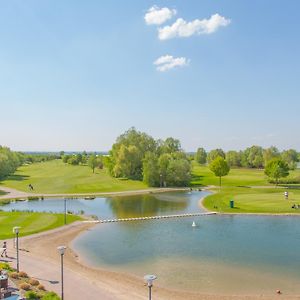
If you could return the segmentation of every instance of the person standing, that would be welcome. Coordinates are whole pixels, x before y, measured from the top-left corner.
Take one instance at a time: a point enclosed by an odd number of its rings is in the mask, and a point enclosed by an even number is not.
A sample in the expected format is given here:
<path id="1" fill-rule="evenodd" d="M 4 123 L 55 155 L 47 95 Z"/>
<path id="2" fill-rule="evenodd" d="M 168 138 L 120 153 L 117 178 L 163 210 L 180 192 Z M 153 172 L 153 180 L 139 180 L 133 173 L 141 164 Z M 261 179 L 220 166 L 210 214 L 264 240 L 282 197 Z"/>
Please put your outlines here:
<path id="1" fill-rule="evenodd" d="M 1 257 L 3 257 L 4 253 L 6 258 L 7 256 L 8 258 L 7 254 L 7 242 L 5 241 L 4 240 L 3 244 Z"/>

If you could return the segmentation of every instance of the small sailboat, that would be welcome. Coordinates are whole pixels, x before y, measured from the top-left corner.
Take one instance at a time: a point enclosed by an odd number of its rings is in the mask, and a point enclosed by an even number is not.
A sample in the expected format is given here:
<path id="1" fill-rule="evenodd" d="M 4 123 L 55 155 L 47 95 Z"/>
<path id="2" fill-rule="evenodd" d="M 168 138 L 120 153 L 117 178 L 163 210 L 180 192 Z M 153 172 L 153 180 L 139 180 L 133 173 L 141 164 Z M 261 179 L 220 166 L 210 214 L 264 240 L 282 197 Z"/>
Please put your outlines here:
<path id="1" fill-rule="evenodd" d="M 192 227 L 196 227 L 197 225 L 196 226 L 195 220 L 194 222 L 193 220 Z"/>

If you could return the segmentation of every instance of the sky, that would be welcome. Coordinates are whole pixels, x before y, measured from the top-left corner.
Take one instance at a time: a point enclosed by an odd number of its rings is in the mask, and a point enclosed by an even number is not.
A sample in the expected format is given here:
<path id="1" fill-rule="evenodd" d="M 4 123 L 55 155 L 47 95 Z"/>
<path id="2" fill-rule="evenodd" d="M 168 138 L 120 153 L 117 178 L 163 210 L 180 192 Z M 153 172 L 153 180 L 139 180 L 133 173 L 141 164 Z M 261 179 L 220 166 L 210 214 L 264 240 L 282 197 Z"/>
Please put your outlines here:
<path id="1" fill-rule="evenodd" d="M 208 149 L 221 148 L 225 150 L 242 149 L 252 145 L 270 146 L 274 145 L 281 149 L 293 148 L 300 150 L 299 114 L 300 108 L 299 92 L 300 88 L 300 0 L 258 0 L 246 1 L 238 0 L 135 1 L 97 0 L 1 0 L 0 5 L 0 144 L 19 151 L 108 151 L 117 137 L 132 126 L 156 138 L 166 138 L 170 136 L 180 139 L 183 148 L 187 151 L 195 151 L 199 146 Z"/>

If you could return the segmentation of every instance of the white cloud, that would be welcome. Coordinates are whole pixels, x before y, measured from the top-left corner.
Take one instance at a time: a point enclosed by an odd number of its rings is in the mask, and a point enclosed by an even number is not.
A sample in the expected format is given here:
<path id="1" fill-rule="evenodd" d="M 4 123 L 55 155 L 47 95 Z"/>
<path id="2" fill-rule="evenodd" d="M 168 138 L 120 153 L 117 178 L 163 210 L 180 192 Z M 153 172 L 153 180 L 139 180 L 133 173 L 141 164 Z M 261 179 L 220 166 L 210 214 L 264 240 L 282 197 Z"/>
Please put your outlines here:
<path id="1" fill-rule="evenodd" d="M 191 36 L 195 34 L 210 34 L 216 31 L 219 27 L 224 27 L 230 24 L 231 20 L 224 17 L 218 14 L 214 14 L 208 19 L 196 19 L 190 22 L 186 22 L 183 18 L 178 18 L 172 25 L 163 27 L 158 29 L 158 36 L 160 40 L 164 40 L 173 38 L 178 37 L 187 37 Z"/>
<path id="2" fill-rule="evenodd" d="M 144 17 L 145 21 L 147 25 L 160 25 L 168 20 L 173 17 L 177 13 L 175 9 L 170 9 L 166 7 L 162 8 L 160 8 L 156 6 L 152 6 L 151 9 L 150 7 Z"/>
<path id="3" fill-rule="evenodd" d="M 168 70 L 172 69 L 176 67 L 181 67 L 186 66 L 189 64 L 189 60 L 184 57 L 182 57 L 174 58 L 174 57 L 170 55 L 160 56 L 157 60 L 154 61 L 154 65 L 158 66 L 156 68 L 156 69 L 161 72 L 164 72 Z"/>

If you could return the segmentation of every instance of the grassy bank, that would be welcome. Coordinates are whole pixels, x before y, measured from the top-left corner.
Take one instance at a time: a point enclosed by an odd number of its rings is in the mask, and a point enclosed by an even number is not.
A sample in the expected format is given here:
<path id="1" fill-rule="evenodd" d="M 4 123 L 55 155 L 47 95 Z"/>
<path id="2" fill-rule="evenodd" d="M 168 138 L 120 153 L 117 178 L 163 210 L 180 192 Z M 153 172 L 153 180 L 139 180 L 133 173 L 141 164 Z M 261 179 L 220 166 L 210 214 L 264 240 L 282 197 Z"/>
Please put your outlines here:
<path id="1" fill-rule="evenodd" d="M 0 211 L 0 239 L 5 239 L 12 238 L 14 235 L 12 231 L 13 227 L 17 226 L 21 226 L 20 232 L 20 236 L 23 236 L 44 231 L 56 228 L 64 225 L 64 215 L 60 214 L 40 213 L 18 212 L 8 212 Z M 81 219 L 79 216 L 71 215 L 67 215 L 67 222 L 68 224 Z"/>
<path id="2" fill-rule="evenodd" d="M 300 208 L 296 209 L 292 208 L 293 204 L 300 204 L 300 190 L 289 190 L 289 199 L 285 201 L 284 194 L 285 189 L 277 188 L 250 188 L 228 187 L 223 187 L 221 191 L 216 193 L 205 198 L 202 204 L 209 210 L 221 212 L 238 213 L 300 213 Z M 234 200 L 235 208 L 230 208 L 229 204 L 230 200 Z"/>
<path id="3" fill-rule="evenodd" d="M 96 169 L 94 175 L 88 166 L 74 166 L 64 163 L 60 160 L 53 160 L 55 161 L 44 162 L 20 167 L 16 173 L 0 183 L 0 190 L 2 185 L 22 191 L 38 193 L 82 193 L 105 192 L 109 192 L 144 189 L 148 187 L 143 183 L 139 181 L 117 179 L 110 176 L 106 170 L 102 170 Z M 29 183 L 33 185 L 35 191 L 30 191 L 28 187 Z"/>

